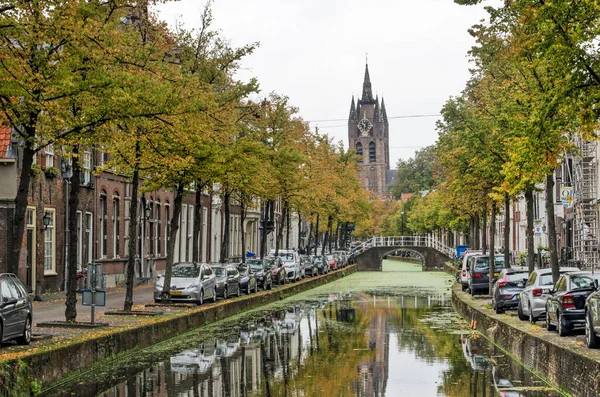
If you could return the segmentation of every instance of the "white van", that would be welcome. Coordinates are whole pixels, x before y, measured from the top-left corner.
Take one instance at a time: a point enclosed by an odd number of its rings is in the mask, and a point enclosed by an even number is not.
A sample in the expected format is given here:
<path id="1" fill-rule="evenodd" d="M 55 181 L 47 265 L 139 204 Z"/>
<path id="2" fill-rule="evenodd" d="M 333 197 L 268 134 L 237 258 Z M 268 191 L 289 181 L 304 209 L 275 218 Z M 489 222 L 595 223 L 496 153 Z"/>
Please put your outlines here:
<path id="1" fill-rule="evenodd" d="M 468 281 L 467 277 L 469 269 L 469 259 L 476 255 L 480 255 L 484 252 L 481 250 L 467 250 L 464 255 L 461 268 L 460 277 L 461 286 L 463 291 L 467 289 L 468 285 Z"/>

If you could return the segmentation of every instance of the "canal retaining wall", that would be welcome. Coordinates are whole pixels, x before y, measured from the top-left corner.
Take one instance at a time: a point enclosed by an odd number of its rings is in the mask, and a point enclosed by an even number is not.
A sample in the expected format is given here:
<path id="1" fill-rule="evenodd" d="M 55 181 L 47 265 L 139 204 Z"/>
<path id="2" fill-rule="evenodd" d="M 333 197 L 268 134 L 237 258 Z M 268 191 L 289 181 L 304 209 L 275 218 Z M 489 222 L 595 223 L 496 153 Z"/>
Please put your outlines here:
<path id="1" fill-rule="evenodd" d="M 519 360 L 527 367 L 574 396 L 589 397 L 600 396 L 600 362 L 598 358 L 598 351 L 582 348 L 574 338 L 561 338 L 554 334 L 548 333 L 539 326 L 520 321 L 516 318 L 504 314 L 498 315 L 493 311 L 484 306 L 488 300 L 474 299 L 468 294 L 461 291 L 460 285 L 455 284 L 452 293 L 452 301 L 456 311 L 475 328 L 489 339 Z M 446 270 L 451 274 L 455 274 L 455 268 L 447 265 Z"/>
<path id="2" fill-rule="evenodd" d="M 32 349 L 31 354 L 20 358 L 20 360 L 8 360 L 5 365 L 22 368 L 22 372 L 11 377 L 10 382 L 31 382 L 44 385 L 48 385 L 76 371 L 82 370 L 101 361 L 113 358 L 119 354 L 132 349 L 144 348 L 180 335 L 188 331 L 248 310 L 281 300 L 287 297 L 333 281 L 356 271 L 356 266 L 350 266 L 344 269 L 321 276 L 308 279 L 272 290 L 198 307 L 194 307 L 179 315 L 161 319 L 157 319 L 150 324 L 138 326 L 62 347 L 57 347 L 47 351 L 36 351 Z M 17 388 L 22 389 L 24 384 L 0 384 L 0 395 L 17 395 L 15 394 L 4 394 L 2 389 L 11 390 Z"/>

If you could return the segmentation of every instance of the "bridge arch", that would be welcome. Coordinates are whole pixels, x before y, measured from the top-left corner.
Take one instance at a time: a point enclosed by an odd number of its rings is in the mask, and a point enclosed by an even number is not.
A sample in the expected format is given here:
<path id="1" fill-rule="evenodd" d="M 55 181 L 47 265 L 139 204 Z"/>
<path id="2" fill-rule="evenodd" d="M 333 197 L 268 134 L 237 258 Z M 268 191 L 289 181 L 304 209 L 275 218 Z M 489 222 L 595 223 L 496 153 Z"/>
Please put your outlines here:
<path id="1" fill-rule="evenodd" d="M 382 271 L 382 259 L 387 255 L 401 249 L 417 252 L 423 259 L 423 270 L 431 270 L 442 269 L 445 262 L 449 261 L 453 251 L 450 247 L 444 246 L 430 236 L 402 236 L 398 237 L 374 237 L 366 241 L 360 246 L 356 248 L 355 262 L 359 270 L 364 271 Z"/>
<path id="2" fill-rule="evenodd" d="M 388 252 L 382 254 L 382 260 L 387 259 L 391 257 L 395 260 L 405 261 L 411 263 L 417 263 L 423 265 L 425 262 L 425 257 L 420 251 L 410 249 L 406 247 L 396 248 Z M 417 255 L 408 256 L 396 255 L 401 251 L 406 251 Z"/>

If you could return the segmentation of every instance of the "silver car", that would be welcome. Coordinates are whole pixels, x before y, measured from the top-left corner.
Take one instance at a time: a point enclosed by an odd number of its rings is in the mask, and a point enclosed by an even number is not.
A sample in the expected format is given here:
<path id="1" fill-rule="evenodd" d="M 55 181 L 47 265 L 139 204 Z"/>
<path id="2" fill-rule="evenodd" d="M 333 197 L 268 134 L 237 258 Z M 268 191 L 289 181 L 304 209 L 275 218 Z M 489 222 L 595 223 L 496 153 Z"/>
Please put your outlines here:
<path id="1" fill-rule="evenodd" d="M 533 324 L 540 318 L 544 318 L 546 302 L 553 287 L 552 271 L 549 267 L 544 269 L 537 269 L 532 272 L 525 285 L 524 289 L 519 296 L 519 302 L 517 308 L 518 318 L 523 321 L 528 320 Z M 561 274 L 568 272 L 579 271 L 577 267 L 563 267 L 559 270 Z"/>
<path id="2" fill-rule="evenodd" d="M 213 303 L 217 300 L 216 285 L 216 277 L 211 267 L 206 264 L 190 263 L 175 263 L 172 268 L 172 273 L 170 293 L 170 297 L 171 301 L 186 302 L 193 302 L 201 305 L 205 299 L 212 299 Z M 161 294 L 163 290 L 164 282 L 164 275 L 160 275 L 155 285 L 154 298 L 155 302 L 161 302 Z"/>

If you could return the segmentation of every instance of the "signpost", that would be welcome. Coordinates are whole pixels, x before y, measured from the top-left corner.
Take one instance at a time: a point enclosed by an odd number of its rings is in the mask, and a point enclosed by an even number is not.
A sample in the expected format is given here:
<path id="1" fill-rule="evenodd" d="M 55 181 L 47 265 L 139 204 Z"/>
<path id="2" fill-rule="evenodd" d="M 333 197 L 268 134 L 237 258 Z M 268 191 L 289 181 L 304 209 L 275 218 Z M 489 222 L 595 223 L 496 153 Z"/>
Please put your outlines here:
<path id="1" fill-rule="evenodd" d="M 86 274 L 87 278 L 86 283 L 86 289 L 82 290 L 82 305 L 91 307 L 91 324 L 94 325 L 95 306 L 105 306 L 106 302 L 106 292 L 104 289 L 104 280 L 101 263 L 88 263 L 86 269 Z"/>

